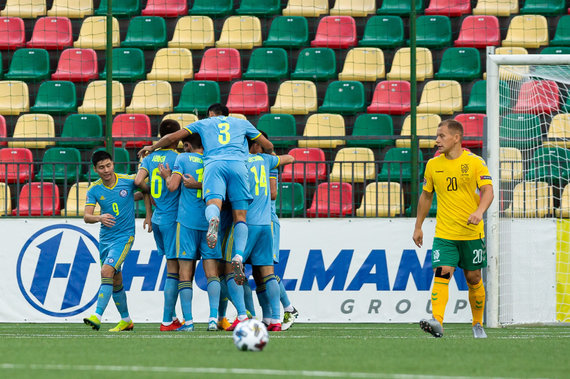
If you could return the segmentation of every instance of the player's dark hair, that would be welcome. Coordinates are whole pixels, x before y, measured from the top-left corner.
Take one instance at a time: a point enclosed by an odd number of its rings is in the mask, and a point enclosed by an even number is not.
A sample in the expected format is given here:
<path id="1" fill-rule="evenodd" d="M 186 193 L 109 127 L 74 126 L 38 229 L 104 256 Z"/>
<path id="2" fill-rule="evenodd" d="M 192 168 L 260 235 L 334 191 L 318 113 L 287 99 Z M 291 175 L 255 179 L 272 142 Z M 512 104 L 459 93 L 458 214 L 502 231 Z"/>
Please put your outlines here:
<path id="1" fill-rule="evenodd" d="M 448 119 L 443 121 L 437 126 L 439 127 L 443 126 L 447 126 L 450 131 L 460 134 L 460 137 L 463 138 L 464 130 L 463 125 L 459 122 L 454 119 Z"/>
<path id="2" fill-rule="evenodd" d="M 100 151 L 96 151 L 92 156 L 92 159 L 91 159 L 93 166 L 95 166 L 96 167 L 99 162 L 108 159 L 112 161 L 112 156 L 107 151 L 101 150 Z"/>
<path id="3" fill-rule="evenodd" d="M 198 149 L 203 148 L 203 147 L 200 135 L 197 133 L 193 133 L 186 137 L 185 137 L 183 141 L 186 142 L 190 143 L 193 149 Z"/>
<path id="4" fill-rule="evenodd" d="M 180 125 L 178 121 L 176 120 L 170 119 L 166 119 L 161 122 L 159 128 L 159 132 L 161 137 L 175 132 L 179 130 L 180 130 Z"/>
<path id="5" fill-rule="evenodd" d="M 250 150 L 254 143 L 255 144 L 257 139 L 251 139 L 249 138 L 247 139 L 248 143 L 248 147 Z M 268 138 L 268 134 L 261 130 L 258 131 L 266 138 Z"/>
<path id="6" fill-rule="evenodd" d="M 208 111 L 208 115 L 211 111 L 214 115 L 218 116 L 222 115 L 224 116 L 228 116 L 229 114 L 229 110 L 226 106 L 219 103 L 216 103 L 209 106 Z"/>

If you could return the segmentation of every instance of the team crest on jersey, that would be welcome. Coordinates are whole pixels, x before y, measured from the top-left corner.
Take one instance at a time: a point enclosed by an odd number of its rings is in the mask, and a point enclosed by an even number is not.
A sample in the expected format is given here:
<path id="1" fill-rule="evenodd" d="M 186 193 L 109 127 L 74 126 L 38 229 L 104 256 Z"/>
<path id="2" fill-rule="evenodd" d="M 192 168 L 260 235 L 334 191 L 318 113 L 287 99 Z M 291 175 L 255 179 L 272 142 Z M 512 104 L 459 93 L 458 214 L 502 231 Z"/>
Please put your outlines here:
<path id="1" fill-rule="evenodd" d="M 469 165 L 467 164 L 461 164 L 461 170 L 462 174 L 464 174 L 468 173 L 469 169 Z"/>
<path id="2" fill-rule="evenodd" d="M 119 194 L 121 197 L 125 198 L 127 195 L 127 191 L 124 189 L 120 191 Z"/>

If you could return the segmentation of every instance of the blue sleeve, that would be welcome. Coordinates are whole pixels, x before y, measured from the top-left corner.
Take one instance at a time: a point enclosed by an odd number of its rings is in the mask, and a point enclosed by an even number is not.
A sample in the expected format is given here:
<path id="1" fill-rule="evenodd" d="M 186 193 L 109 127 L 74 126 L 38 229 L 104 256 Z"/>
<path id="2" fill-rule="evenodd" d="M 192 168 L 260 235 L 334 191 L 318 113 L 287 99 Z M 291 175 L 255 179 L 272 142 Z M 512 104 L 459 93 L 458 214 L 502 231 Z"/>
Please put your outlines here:
<path id="1" fill-rule="evenodd" d="M 258 138 L 261 134 L 258 129 L 256 129 L 249 121 L 241 120 L 243 121 L 245 126 L 246 136 L 250 139 L 254 139 Z"/>
<path id="2" fill-rule="evenodd" d="M 178 155 L 174 164 L 172 171 L 173 174 L 176 173 L 183 175 L 182 158 L 185 154 L 181 154 L 179 155 Z"/>
<path id="3" fill-rule="evenodd" d="M 272 172 L 273 170 L 278 171 L 275 169 L 279 166 L 280 162 L 280 158 L 278 156 L 274 155 L 267 155 L 269 158 L 270 168 Z"/>
<path id="4" fill-rule="evenodd" d="M 183 129 L 185 129 L 191 133 L 198 133 L 199 128 L 201 125 L 201 121 L 197 121 L 185 126 Z"/>
<path id="5" fill-rule="evenodd" d="M 148 157 L 143 158 L 143 160 L 141 161 L 139 169 L 145 169 L 150 175 L 150 172 L 149 163 L 151 159 L 150 157 L 151 155 L 146 156 Z"/>
<path id="6" fill-rule="evenodd" d="M 269 175 L 270 178 L 278 178 L 278 169 L 276 168 L 272 169 L 271 168 Z"/>
<path id="7" fill-rule="evenodd" d="M 86 196 L 86 205 L 96 205 L 97 199 L 96 201 L 96 196 L 94 193 L 94 188 L 96 187 L 92 187 L 88 189 Z"/>

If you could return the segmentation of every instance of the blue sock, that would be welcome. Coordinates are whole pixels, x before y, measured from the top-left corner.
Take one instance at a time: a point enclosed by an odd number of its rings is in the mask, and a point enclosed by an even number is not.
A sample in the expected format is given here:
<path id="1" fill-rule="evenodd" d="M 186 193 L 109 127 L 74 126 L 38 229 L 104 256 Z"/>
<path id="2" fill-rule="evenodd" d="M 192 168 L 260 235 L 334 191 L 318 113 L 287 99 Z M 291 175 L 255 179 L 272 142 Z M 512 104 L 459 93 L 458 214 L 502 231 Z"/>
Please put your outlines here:
<path id="1" fill-rule="evenodd" d="M 96 309 L 96 314 L 100 315 L 102 316 L 107 306 L 112 294 L 113 288 L 113 278 L 101 278 L 101 284 L 98 297 Z"/>
<path id="2" fill-rule="evenodd" d="M 218 319 L 221 319 L 225 317 L 228 303 L 229 297 L 226 280 L 225 275 L 222 275 L 218 278 L 220 278 L 220 296 L 218 312 Z"/>
<path id="3" fill-rule="evenodd" d="M 252 290 L 247 279 L 243 285 L 244 295 L 244 301 L 247 312 L 248 310 L 253 318 L 256 316 L 254 302 L 253 303 Z"/>
<path id="4" fill-rule="evenodd" d="M 178 289 L 179 275 L 174 273 L 168 273 L 164 289 L 164 296 L 163 323 L 172 322 L 175 310 L 175 307 L 178 295 Z"/>
<path id="5" fill-rule="evenodd" d="M 235 274 L 231 273 L 226 275 L 227 279 L 228 292 L 233 303 L 237 310 L 238 316 L 246 316 L 247 312 L 245 307 L 244 298 L 243 286 L 235 284 L 234 275 Z"/>
<path id="6" fill-rule="evenodd" d="M 124 319 L 129 318 L 129 313 L 127 303 L 126 293 L 124 289 L 122 284 L 119 286 L 113 286 L 113 292 L 112 296 L 118 311 L 119 311 L 121 318 Z"/>
<path id="7" fill-rule="evenodd" d="M 217 217 L 219 220 L 220 214 L 220 210 L 215 204 L 211 204 L 207 206 L 205 210 L 205 216 L 208 221 L 209 222 L 212 218 Z"/>
<path id="8" fill-rule="evenodd" d="M 281 278 L 276 275 L 275 274 L 276 280 L 277 280 L 279 284 L 280 294 L 280 299 L 281 303 L 285 309 L 286 308 L 289 307 L 291 304 L 284 286 L 282 282 Z"/>
<path id="9" fill-rule="evenodd" d="M 181 307 L 185 321 L 193 321 L 192 310 L 192 304 L 193 290 L 191 281 L 179 281 L 178 287 L 179 291 Z"/>
<path id="10" fill-rule="evenodd" d="M 269 304 L 271 308 L 272 316 L 272 322 L 280 322 L 281 317 L 280 316 L 280 299 L 279 301 L 280 295 L 279 286 L 275 278 L 275 275 L 271 274 L 262 279 L 265 282 L 267 295 Z"/>
<path id="11" fill-rule="evenodd" d="M 234 226 L 234 245 L 236 254 L 238 254 L 243 257 L 243 253 L 245 249 L 247 243 L 248 233 L 248 227 L 245 222 L 239 221 Z"/>
<path id="12" fill-rule="evenodd" d="M 218 310 L 220 299 L 220 292 L 221 286 L 219 277 L 211 277 L 207 279 L 207 291 L 209 300 L 210 308 L 210 318 L 217 318 L 218 314 Z"/>
<path id="13" fill-rule="evenodd" d="M 259 303 L 262 309 L 262 316 L 264 320 L 267 319 L 271 319 L 272 313 L 267 296 L 266 287 L 265 283 L 261 285 L 257 286 L 256 291 Z"/>

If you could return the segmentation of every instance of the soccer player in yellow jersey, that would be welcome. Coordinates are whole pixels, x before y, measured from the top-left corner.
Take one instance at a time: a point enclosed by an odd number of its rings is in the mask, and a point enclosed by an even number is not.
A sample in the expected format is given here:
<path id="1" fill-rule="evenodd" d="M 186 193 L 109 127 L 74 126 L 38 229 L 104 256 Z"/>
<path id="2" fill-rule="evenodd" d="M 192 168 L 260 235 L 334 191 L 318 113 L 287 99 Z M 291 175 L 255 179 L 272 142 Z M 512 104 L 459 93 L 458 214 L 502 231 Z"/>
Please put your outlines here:
<path id="1" fill-rule="evenodd" d="M 485 298 L 485 291 L 481 277 L 481 269 L 487 265 L 484 237 L 483 215 L 493 201 L 492 181 L 487 166 L 481 157 L 462 149 L 463 127 L 459 122 L 451 119 L 443 121 L 438 125 L 436 144 L 440 155 L 429 160 L 424 175 L 423 191 L 419 200 L 413 239 L 418 248 L 423 245 L 422 224 L 429 211 L 433 198 L 434 190 L 437 194 L 438 204 L 435 234 L 432 250 L 432 264 L 435 274 L 431 297 L 433 319 L 420 321 L 421 328 L 435 337 L 443 337 L 443 322 L 445 309 L 448 299 L 448 285 L 456 267 L 463 268 L 469 289 L 469 299 L 473 317 L 473 333 L 475 338 L 487 338 L 486 334 L 482 326 Z"/>

